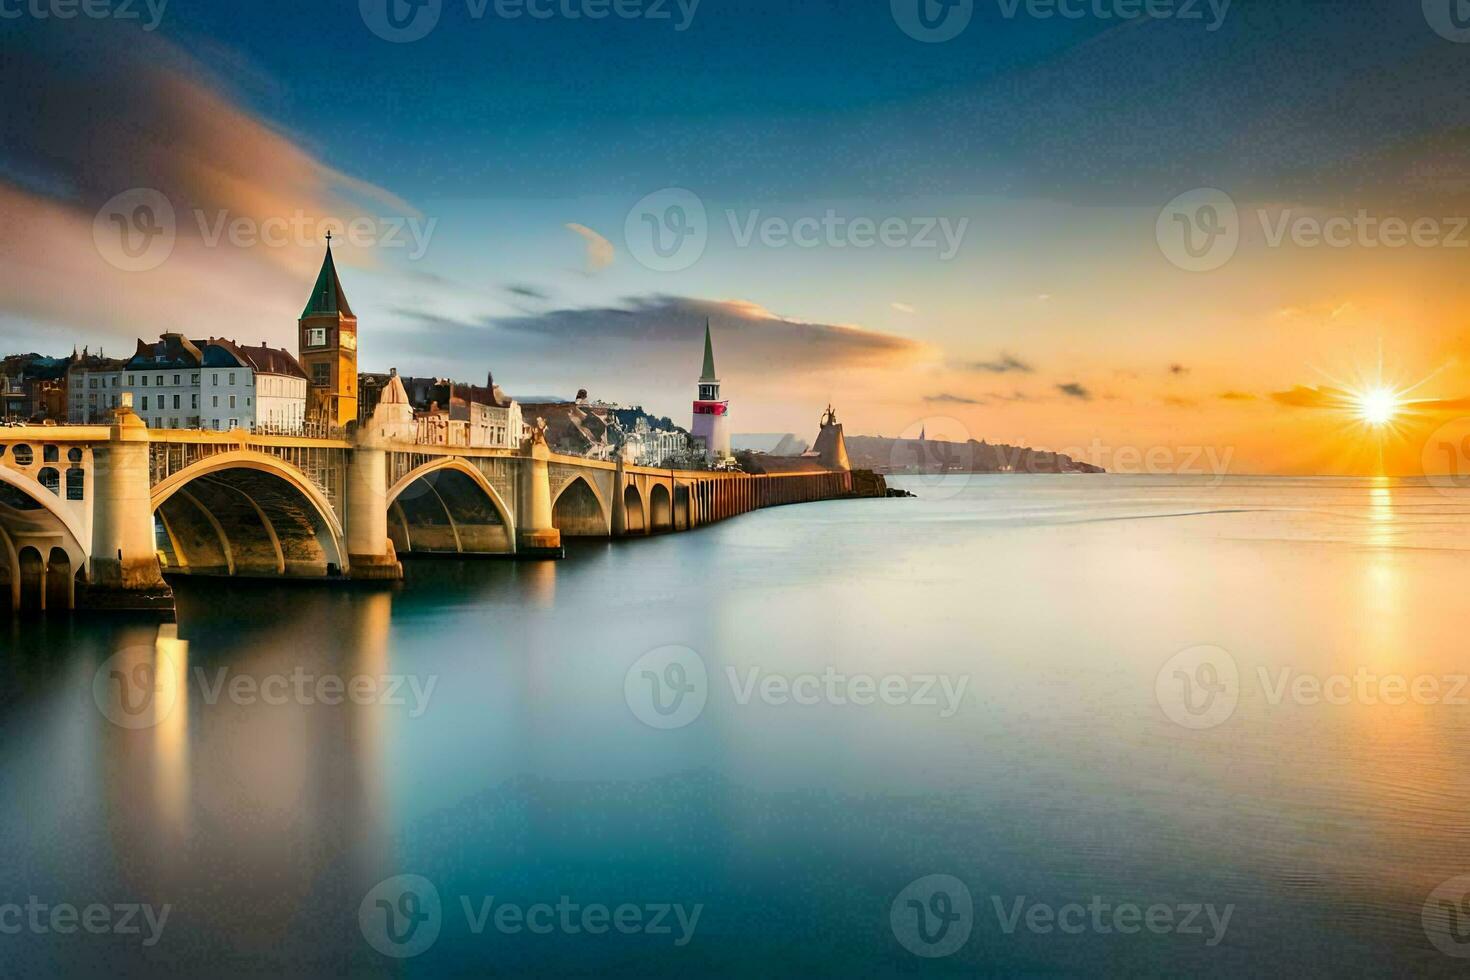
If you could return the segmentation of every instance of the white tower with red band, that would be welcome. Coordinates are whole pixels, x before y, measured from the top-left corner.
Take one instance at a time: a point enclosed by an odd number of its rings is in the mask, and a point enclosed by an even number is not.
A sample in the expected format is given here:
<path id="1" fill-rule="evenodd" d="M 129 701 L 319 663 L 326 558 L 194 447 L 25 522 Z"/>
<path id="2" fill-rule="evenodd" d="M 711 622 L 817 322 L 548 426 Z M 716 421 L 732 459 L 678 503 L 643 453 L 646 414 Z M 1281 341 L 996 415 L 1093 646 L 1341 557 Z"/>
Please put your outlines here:
<path id="1" fill-rule="evenodd" d="M 698 385 L 698 397 L 693 404 L 693 417 L 691 431 L 694 438 L 702 442 L 705 450 L 712 460 L 730 456 L 730 439 L 728 427 L 729 402 L 720 399 L 720 382 L 715 371 L 710 325 L 707 318 L 706 326 L 703 370 Z"/>

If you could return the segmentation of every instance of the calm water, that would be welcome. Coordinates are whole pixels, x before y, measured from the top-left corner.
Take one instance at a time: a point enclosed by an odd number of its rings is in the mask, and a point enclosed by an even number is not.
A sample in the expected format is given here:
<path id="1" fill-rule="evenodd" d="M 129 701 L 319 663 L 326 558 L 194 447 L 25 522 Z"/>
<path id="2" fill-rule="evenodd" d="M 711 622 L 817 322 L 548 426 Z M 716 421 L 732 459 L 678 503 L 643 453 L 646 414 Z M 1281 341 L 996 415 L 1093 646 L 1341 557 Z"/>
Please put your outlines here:
<path id="1" fill-rule="evenodd" d="M 1461 892 L 1430 894 L 1470 868 L 1470 702 L 1464 597 L 1470 565 L 1470 502 L 1409 481 L 995 477 L 917 486 L 921 499 L 839 502 L 761 511 L 693 534 L 576 548 L 562 564 L 411 563 L 403 587 L 389 591 L 183 583 L 177 644 L 156 644 L 157 628 L 76 621 L 0 627 L 0 930 L 19 921 L 2 906 L 37 899 L 41 925 L 0 936 L 0 973 L 106 972 L 110 975 L 849 974 L 1458 973 L 1470 962 L 1438 951 L 1430 934 L 1455 951 Z M 50 906 L 168 905 L 161 929 L 52 932 Z M 1387 684 L 1314 702 L 1309 685 L 1339 675 L 1417 679 L 1420 697 L 1396 698 Z M 119 711 L 129 683 L 153 678 L 154 713 Z M 331 682 L 357 679 L 357 698 L 333 704 Z M 1154 931 L 1120 916 L 1157 906 Z"/>

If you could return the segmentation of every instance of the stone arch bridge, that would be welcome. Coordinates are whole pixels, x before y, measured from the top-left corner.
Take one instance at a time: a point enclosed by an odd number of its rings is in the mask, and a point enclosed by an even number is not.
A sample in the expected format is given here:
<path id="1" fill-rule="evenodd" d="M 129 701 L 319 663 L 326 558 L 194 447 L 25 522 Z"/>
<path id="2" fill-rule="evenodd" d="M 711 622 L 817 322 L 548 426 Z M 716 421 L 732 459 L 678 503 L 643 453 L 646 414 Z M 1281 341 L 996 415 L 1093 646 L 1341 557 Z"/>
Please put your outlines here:
<path id="1" fill-rule="evenodd" d="M 169 591 L 161 575 L 390 579 L 402 577 L 399 555 L 493 555 L 533 558 L 560 557 L 564 537 L 625 537 L 689 530 L 757 508 L 852 495 L 853 473 L 819 465 L 777 475 L 665 470 L 558 456 L 536 441 L 521 451 L 423 445 L 387 439 L 322 439 L 189 430 L 150 430 L 124 409 L 113 425 L 0 428 L 0 601 L 15 610 L 64 610 L 79 606 L 137 608 L 167 603 Z"/>

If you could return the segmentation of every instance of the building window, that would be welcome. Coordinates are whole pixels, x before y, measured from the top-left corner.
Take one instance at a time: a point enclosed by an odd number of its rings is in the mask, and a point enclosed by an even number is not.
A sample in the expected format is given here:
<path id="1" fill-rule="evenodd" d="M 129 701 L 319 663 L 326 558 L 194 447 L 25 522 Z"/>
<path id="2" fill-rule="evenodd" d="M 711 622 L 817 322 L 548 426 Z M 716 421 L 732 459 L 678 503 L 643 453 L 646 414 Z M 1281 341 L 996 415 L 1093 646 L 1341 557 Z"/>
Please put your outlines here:
<path id="1" fill-rule="evenodd" d="M 196 393 L 191 396 L 191 408 L 195 409 L 199 409 L 199 395 Z"/>
<path id="2" fill-rule="evenodd" d="M 219 375 L 217 372 L 212 374 L 212 380 L 211 384 L 215 386 L 219 386 Z"/>
<path id="3" fill-rule="evenodd" d="M 164 376 L 160 375 L 155 377 L 155 386 L 160 387 L 164 386 Z"/>
<path id="4" fill-rule="evenodd" d="M 178 373 L 173 376 L 173 385 L 177 386 L 181 384 L 181 377 Z"/>
<path id="5" fill-rule="evenodd" d="M 218 408 L 219 404 L 219 397 L 216 395 L 212 397 L 212 407 Z"/>
<path id="6" fill-rule="evenodd" d="M 135 375 L 131 374 L 127 376 L 127 383 L 129 387 L 135 386 Z"/>
<path id="7" fill-rule="evenodd" d="M 85 471 L 77 466 L 67 469 L 66 480 L 66 496 L 68 500 L 79 501 L 84 499 L 85 493 Z"/>
<path id="8" fill-rule="evenodd" d="M 220 430 L 220 419 L 216 418 L 212 420 L 212 426 L 213 430 L 218 431 Z"/>
<path id="9" fill-rule="evenodd" d="M 196 385 L 200 383 L 200 374 L 192 374 L 191 377 L 191 384 Z"/>
<path id="10" fill-rule="evenodd" d="M 38 479 L 41 485 L 46 489 L 59 495 L 60 491 L 60 475 L 57 469 L 51 467 L 47 467 L 42 469 L 38 475 Z"/>
<path id="11" fill-rule="evenodd" d="M 230 418 L 228 424 L 229 428 L 233 429 L 237 428 L 239 424 L 237 418 Z"/>
<path id="12" fill-rule="evenodd" d="M 98 379 L 94 378 L 88 378 L 88 387 L 94 389 L 98 388 Z"/>
<path id="13" fill-rule="evenodd" d="M 230 394 L 229 399 L 229 407 L 233 410 L 236 406 L 236 396 Z"/>
<path id="14" fill-rule="evenodd" d="M 34 461 L 33 449 L 28 444 L 19 444 L 13 448 L 12 456 L 16 465 L 23 467 L 28 467 L 32 465 Z"/>
<path id="15" fill-rule="evenodd" d="M 326 328 L 308 328 L 307 346 L 312 347 L 322 347 L 326 345 Z"/>
<path id="16" fill-rule="evenodd" d="M 142 410 L 147 411 L 149 407 L 149 396 L 145 395 L 142 398 Z"/>
<path id="17" fill-rule="evenodd" d="M 324 363 L 316 363 L 312 365 L 312 379 L 314 384 L 320 386 L 326 386 L 331 384 L 331 368 L 330 364 Z"/>
<path id="18" fill-rule="evenodd" d="M 235 372 L 228 372 L 228 384 L 233 387 L 236 383 L 236 376 Z"/>
<path id="19" fill-rule="evenodd" d="M 83 458 L 83 451 L 79 448 L 73 448 L 68 451 L 68 461 L 74 464 L 80 463 Z"/>
<path id="20" fill-rule="evenodd" d="M 55 462 L 59 461 L 59 449 L 54 445 L 47 445 L 43 447 L 43 462 Z"/>

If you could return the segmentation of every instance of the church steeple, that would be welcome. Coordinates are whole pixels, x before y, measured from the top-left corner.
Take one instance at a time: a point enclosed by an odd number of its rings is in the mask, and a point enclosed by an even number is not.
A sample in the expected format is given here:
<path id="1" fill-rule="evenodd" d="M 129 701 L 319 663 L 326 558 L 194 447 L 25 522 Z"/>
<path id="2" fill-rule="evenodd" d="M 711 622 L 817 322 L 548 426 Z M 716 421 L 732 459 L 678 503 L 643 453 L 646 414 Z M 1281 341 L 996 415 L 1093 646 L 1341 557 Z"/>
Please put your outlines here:
<path id="1" fill-rule="evenodd" d="M 718 382 L 718 377 L 715 370 L 710 323 L 707 317 L 706 325 L 703 370 L 700 380 L 702 382 Z"/>
<path id="2" fill-rule="evenodd" d="M 332 235 L 328 231 L 325 257 L 311 295 L 303 312 L 301 318 L 317 315 L 330 315 L 339 313 L 347 317 L 353 316 L 335 267 L 330 243 Z"/>
<path id="3" fill-rule="evenodd" d="M 357 421 L 357 321 L 348 302 L 335 266 L 329 232 L 326 251 L 319 274 L 299 322 L 299 360 L 309 379 L 308 403 L 310 418 L 326 420 L 335 426 L 344 427 Z"/>

